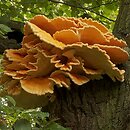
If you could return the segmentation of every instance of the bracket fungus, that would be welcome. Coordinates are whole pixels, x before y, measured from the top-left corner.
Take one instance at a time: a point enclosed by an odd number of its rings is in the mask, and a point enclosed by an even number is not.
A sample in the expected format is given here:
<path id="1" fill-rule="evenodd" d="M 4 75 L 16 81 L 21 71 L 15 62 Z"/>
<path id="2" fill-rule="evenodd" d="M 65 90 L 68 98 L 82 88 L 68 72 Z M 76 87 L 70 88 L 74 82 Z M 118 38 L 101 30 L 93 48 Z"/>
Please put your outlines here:
<path id="1" fill-rule="evenodd" d="M 9 49 L 5 51 L 3 60 L 2 64 L 4 71 L 1 77 L 1 83 L 4 84 L 8 92 L 12 94 L 19 94 L 22 89 L 30 93 L 39 95 L 43 95 L 47 93 L 53 93 L 54 86 L 55 84 L 60 87 L 70 88 L 72 82 L 78 85 L 81 85 L 95 79 L 101 79 L 106 74 L 114 81 L 118 80 L 122 82 L 124 81 L 124 76 L 125 70 L 120 70 L 116 65 L 123 63 L 128 60 L 128 53 L 123 48 L 127 46 L 125 42 L 116 38 L 106 27 L 98 22 L 91 19 L 73 18 L 67 18 L 61 17 L 50 19 L 42 15 L 37 15 L 24 25 L 24 37 L 22 43 L 22 47 L 19 49 Z"/>

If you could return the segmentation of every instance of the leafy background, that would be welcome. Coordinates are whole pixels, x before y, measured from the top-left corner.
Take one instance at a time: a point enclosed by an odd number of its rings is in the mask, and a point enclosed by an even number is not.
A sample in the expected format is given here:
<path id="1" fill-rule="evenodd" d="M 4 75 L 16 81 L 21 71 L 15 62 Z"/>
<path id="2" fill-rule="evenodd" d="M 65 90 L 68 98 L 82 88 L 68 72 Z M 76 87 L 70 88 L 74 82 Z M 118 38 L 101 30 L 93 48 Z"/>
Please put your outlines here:
<path id="1" fill-rule="evenodd" d="M 0 19 L 3 21 L 10 20 L 14 20 L 24 22 L 31 18 L 35 15 L 40 14 L 46 15 L 47 17 L 52 18 L 58 16 L 80 17 L 91 17 L 101 22 L 107 26 L 108 28 L 112 29 L 117 15 L 118 13 L 118 11 L 120 0 L 0 0 Z"/>
<path id="2" fill-rule="evenodd" d="M 53 18 L 58 16 L 73 17 L 92 18 L 99 21 L 109 28 L 112 31 L 118 13 L 120 1 L 118 0 L 0 0 L 0 37 L 5 38 L 7 33 L 12 31 L 8 24 L 6 24 L 10 21 L 16 21 L 24 24 L 25 22 L 34 16 L 40 14 L 42 14 L 50 18 Z M 0 129 L 5 130 L 24 130 L 22 129 L 31 130 L 70 130 L 67 128 L 65 128 L 56 123 L 55 122 L 59 119 L 49 120 L 48 121 L 49 115 L 49 113 L 41 112 L 41 108 L 31 109 L 25 109 L 17 107 L 17 105 L 14 99 L 10 96 L 5 95 L 4 97 L 0 96 Z M 0 86 L 0 92 L 2 92 L 4 87 Z M 2 69 L 0 66 L 0 71 L 2 74 Z M 2 59 L 2 55 L 0 55 L 0 59 Z"/>

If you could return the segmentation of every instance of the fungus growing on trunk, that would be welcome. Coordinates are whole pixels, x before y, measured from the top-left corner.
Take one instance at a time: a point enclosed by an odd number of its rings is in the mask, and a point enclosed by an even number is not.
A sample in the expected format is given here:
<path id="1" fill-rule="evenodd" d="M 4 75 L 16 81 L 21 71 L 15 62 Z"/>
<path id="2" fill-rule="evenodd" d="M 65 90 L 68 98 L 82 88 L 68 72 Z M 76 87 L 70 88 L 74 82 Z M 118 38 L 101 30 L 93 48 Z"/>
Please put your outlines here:
<path id="1" fill-rule="evenodd" d="M 22 47 L 19 49 L 10 49 L 5 51 L 4 56 L 2 63 L 4 71 L 1 77 L 1 83 L 5 85 L 8 92 L 12 94 L 17 94 L 21 92 L 21 88 L 29 93 L 40 95 L 43 95 L 47 93 L 53 93 L 54 85 L 61 87 L 71 88 L 71 81 L 78 85 L 81 85 L 90 81 L 91 80 L 95 80 L 103 78 L 103 75 L 107 75 L 114 81 L 118 80 L 122 82 L 124 81 L 124 76 L 125 70 L 120 70 L 116 65 L 123 63 L 128 60 L 128 53 L 123 48 L 127 46 L 125 42 L 114 37 L 114 35 L 104 26 L 96 21 L 91 20 L 93 19 L 72 18 L 68 18 L 60 17 L 52 19 L 48 19 L 46 16 L 38 15 L 25 24 L 24 31 L 25 35 L 22 42 Z M 8 80 L 3 80 L 5 78 Z"/>

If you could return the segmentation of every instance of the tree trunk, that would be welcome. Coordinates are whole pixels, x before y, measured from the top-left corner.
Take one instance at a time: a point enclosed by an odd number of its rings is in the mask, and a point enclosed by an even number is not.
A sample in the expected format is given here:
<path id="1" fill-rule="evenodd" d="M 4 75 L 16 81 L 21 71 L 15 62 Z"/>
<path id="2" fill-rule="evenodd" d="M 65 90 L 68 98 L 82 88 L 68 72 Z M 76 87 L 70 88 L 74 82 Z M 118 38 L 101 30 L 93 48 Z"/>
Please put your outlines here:
<path id="1" fill-rule="evenodd" d="M 55 101 L 48 106 L 48 111 L 49 111 L 52 118 L 59 118 L 59 122 L 63 125 L 67 127 L 69 127 L 73 130 L 130 130 L 130 61 L 126 61 L 128 62 L 126 64 L 121 66 L 126 70 L 125 79 L 126 80 L 122 83 L 118 82 L 113 82 L 110 78 L 106 76 L 101 80 L 97 80 L 91 81 L 88 83 L 82 86 L 77 86 L 73 84 L 72 83 L 71 88 L 72 89 L 68 90 L 65 88 L 55 88 L 56 97 Z M 123 1 L 122 1 L 119 13 L 114 30 L 114 33 L 118 35 L 116 36 L 121 36 L 129 31 L 130 33 L 130 27 L 129 29 L 126 27 L 130 25 L 130 15 L 128 15 L 130 6 L 129 2 L 130 4 L 130 0 L 125 0 Z"/>

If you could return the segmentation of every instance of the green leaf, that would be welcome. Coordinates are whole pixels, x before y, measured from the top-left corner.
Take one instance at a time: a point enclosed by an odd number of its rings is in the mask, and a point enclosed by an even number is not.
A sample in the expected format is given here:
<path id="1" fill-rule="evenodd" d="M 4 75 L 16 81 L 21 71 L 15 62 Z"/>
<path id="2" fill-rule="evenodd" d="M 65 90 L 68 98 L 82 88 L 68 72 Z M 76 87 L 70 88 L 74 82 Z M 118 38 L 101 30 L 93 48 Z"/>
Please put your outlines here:
<path id="1" fill-rule="evenodd" d="M 12 31 L 11 28 L 10 28 L 7 26 L 3 24 L 0 24 L 0 32 L 1 32 L 5 34 Z"/>
<path id="2" fill-rule="evenodd" d="M 33 112 L 32 115 L 33 116 L 41 119 L 44 120 L 48 117 L 49 117 L 49 114 L 45 112 Z"/>
<path id="3" fill-rule="evenodd" d="M 14 106 L 16 105 L 16 103 L 14 99 L 10 96 L 6 96 L 7 100 Z"/>
<path id="4" fill-rule="evenodd" d="M 31 130 L 31 125 L 29 121 L 25 119 L 19 119 L 21 120 L 17 120 L 14 125 L 14 127 L 13 125 L 14 130 Z"/>

